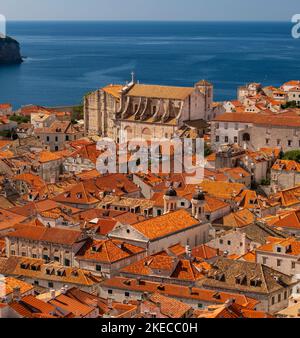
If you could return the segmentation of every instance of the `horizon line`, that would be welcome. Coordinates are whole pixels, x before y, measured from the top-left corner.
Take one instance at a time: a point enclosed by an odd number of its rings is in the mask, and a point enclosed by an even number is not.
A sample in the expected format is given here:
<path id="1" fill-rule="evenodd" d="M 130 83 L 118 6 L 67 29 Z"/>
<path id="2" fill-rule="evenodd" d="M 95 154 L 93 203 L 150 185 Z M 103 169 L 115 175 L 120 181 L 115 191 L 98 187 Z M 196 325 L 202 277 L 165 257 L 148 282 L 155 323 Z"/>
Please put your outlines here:
<path id="1" fill-rule="evenodd" d="M 202 19 L 196 20 L 182 19 L 157 19 L 159 20 L 153 19 L 7 19 L 7 22 L 181 22 L 186 23 L 190 22 L 199 23 L 203 22 L 210 23 L 230 23 L 234 22 L 241 23 L 254 23 L 258 22 L 267 23 L 292 23 L 291 20 L 234 20 L 236 19 L 231 20 L 227 19 L 217 20 L 210 20 Z"/>

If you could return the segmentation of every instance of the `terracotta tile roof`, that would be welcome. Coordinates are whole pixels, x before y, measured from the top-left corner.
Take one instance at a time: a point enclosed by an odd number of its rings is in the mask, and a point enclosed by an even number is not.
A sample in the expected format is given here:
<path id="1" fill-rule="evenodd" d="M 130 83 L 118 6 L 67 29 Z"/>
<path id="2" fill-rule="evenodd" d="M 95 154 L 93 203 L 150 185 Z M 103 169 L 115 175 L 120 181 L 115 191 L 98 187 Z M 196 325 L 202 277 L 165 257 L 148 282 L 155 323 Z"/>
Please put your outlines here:
<path id="1" fill-rule="evenodd" d="M 204 159 L 207 161 L 209 161 L 214 162 L 216 159 L 216 153 L 213 153 L 211 154 Z"/>
<path id="2" fill-rule="evenodd" d="M 113 288 L 121 290 L 130 290 L 143 293 L 147 292 L 150 293 L 159 293 L 171 297 L 189 300 L 195 299 L 194 300 L 215 304 L 223 304 L 226 300 L 235 299 L 236 303 L 249 308 L 252 309 L 260 302 L 254 299 L 241 294 L 210 290 L 193 287 L 193 288 L 177 284 L 160 283 L 144 280 L 146 279 L 136 279 L 120 277 L 114 277 L 103 282 L 101 286 L 108 288 Z"/>
<path id="3" fill-rule="evenodd" d="M 25 220 L 26 217 L 17 214 L 9 210 L 1 209 L 0 207 L 0 230 L 2 230 L 12 228 L 17 224 Z"/>
<path id="4" fill-rule="evenodd" d="M 197 282 L 197 285 L 206 288 L 213 288 L 230 290 L 234 290 L 234 292 L 250 292 L 254 294 L 269 294 L 281 290 L 286 286 L 292 286 L 296 284 L 296 281 L 292 277 L 272 269 L 264 265 L 240 260 L 232 260 L 223 258 L 219 258 L 212 266 L 212 269 L 208 271 L 207 277 Z"/>
<path id="5" fill-rule="evenodd" d="M 192 249 L 192 256 L 206 260 L 208 260 L 216 257 L 222 255 L 222 251 L 220 251 L 217 249 L 210 247 L 207 245 L 206 244 L 202 244 Z"/>
<path id="6" fill-rule="evenodd" d="M 18 277 L 22 276 L 27 278 L 63 283 L 69 285 L 75 285 L 79 287 L 88 287 L 98 285 L 102 280 L 102 278 L 91 274 L 90 272 L 83 269 L 62 266 L 57 263 L 45 263 L 43 260 L 23 257 L 11 256 L 13 257 L 5 258 L 0 257 L 0 273 L 3 274 Z M 37 269 L 32 269 L 33 265 Z"/>
<path id="7" fill-rule="evenodd" d="M 9 306 L 22 316 L 26 318 L 33 318 L 35 314 L 39 313 L 45 315 L 50 315 L 55 313 L 55 307 L 42 301 L 31 295 L 23 297 L 19 302 L 13 302 L 9 304 Z"/>
<path id="8" fill-rule="evenodd" d="M 179 211 L 172 212 L 168 214 L 157 217 L 140 222 L 132 225 L 132 227 L 142 234 L 147 238 L 153 240 L 170 235 L 177 232 L 190 228 L 199 224 L 199 221 L 194 218 L 185 210 L 177 210 Z"/>
<path id="9" fill-rule="evenodd" d="M 108 239 L 106 240 L 89 240 L 80 250 L 75 257 L 79 260 L 88 260 L 106 263 L 110 264 L 127 258 L 142 252 L 145 251 L 143 248 L 132 245 L 121 241 Z"/>
<path id="10" fill-rule="evenodd" d="M 200 185 L 203 190 L 203 191 L 207 192 L 207 194 L 217 198 L 226 199 L 232 199 L 234 195 L 238 195 L 241 191 L 245 189 L 245 185 L 238 183 L 220 182 L 208 181 L 203 181 Z"/>
<path id="11" fill-rule="evenodd" d="M 281 213 L 271 218 L 267 219 L 266 220 L 269 225 L 273 227 L 280 228 L 287 228 L 300 229 L 300 210 L 290 210 L 292 211 L 287 211 L 283 213 Z"/>
<path id="12" fill-rule="evenodd" d="M 100 177 L 102 175 L 97 171 L 99 170 L 93 169 L 95 170 L 85 171 L 79 174 L 77 174 L 75 175 L 83 181 L 85 180 L 89 180 L 96 177 Z"/>
<path id="13" fill-rule="evenodd" d="M 169 247 L 167 251 L 174 255 L 176 255 L 178 257 L 185 254 L 186 252 L 186 251 L 185 247 L 180 244 L 175 244 L 177 245 L 174 245 L 170 247 Z"/>
<path id="14" fill-rule="evenodd" d="M 87 210 L 84 210 L 75 216 L 79 221 L 88 222 L 87 227 L 91 226 L 100 227 L 99 232 L 102 233 L 101 227 L 108 230 L 108 232 L 112 230 L 115 224 L 118 222 L 122 224 L 133 224 L 145 220 L 145 217 L 129 212 L 123 211 L 119 211 L 111 209 L 107 210 L 101 209 L 91 209 Z M 105 229 L 103 234 L 106 234 Z"/>
<path id="15" fill-rule="evenodd" d="M 92 163 L 96 164 L 98 158 L 103 151 L 99 150 L 97 150 L 97 144 L 93 142 L 92 143 L 84 144 L 79 147 L 77 145 L 77 149 L 68 156 L 76 158 L 78 156 L 81 158 L 90 160 Z"/>
<path id="16" fill-rule="evenodd" d="M 300 127 L 300 117 L 291 117 L 288 119 L 282 116 L 273 114 L 273 115 L 264 114 L 248 113 L 239 114 L 233 113 L 225 113 L 218 116 L 213 120 L 216 122 L 231 122 L 252 123 L 258 125 L 262 125 L 290 127 Z"/>
<path id="17" fill-rule="evenodd" d="M 279 207 L 280 203 L 274 200 L 270 199 L 268 199 L 262 196 L 257 194 L 258 193 L 252 190 L 243 190 L 235 199 L 235 200 L 240 208 L 248 209 L 250 210 L 263 209 L 261 210 L 265 209 L 278 205 Z"/>
<path id="18" fill-rule="evenodd" d="M 240 180 L 247 177 L 251 177 L 251 174 L 242 168 L 240 167 L 236 167 L 234 168 L 226 168 L 220 169 L 221 172 L 225 172 L 223 173 L 231 178 L 231 179 L 236 180 Z"/>
<path id="19" fill-rule="evenodd" d="M 0 105 L 0 110 L 4 109 L 2 110 L 4 110 L 12 108 L 12 105 L 8 103 L 3 103 L 1 104 Z"/>
<path id="20" fill-rule="evenodd" d="M 39 189 L 45 186 L 45 182 L 38 176 L 30 173 L 22 173 L 24 174 L 16 175 L 13 178 L 13 180 L 18 181 L 23 181 L 29 184 L 32 188 L 37 189 Z"/>
<path id="21" fill-rule="evenodd" d="M 150 296 L 146 302 L 146 303 L 150 301 L 151 302 L 155 304 L 157 306 L 158 304 L 161 312 L 161 313 L 169 318 L 181 318 L 185 316 L 192 309 L 191 306 L 182 302 L 169 297 L 163 295 L 159 293 L 155 293 Z"/>
<path id="22" fill-rule="evenodd" d="M 3 148 L 7 148 L 9 146 L 13 144 L 13 141 L 11 140 L 0 140 L 0 149 L 3 150 Z"/>
<path id="23" fill-rule="evenodd" d="M 10 277 L 0 277 L 0 298 L 4 296 L 7 296 L 12 294 L 14 290 L 14 288 L 19 288 L 20 290 L 20 295 L 22 295 L 29 292 L 33 290 L 33 286 L 30 284 L 18 279 Z"/>
<path id="24" fill-rule="evenodd" d="M 92 187 L 90 188 L 83 182 L 81 182 L 76 185 L 71 187 L 71 188 L 65 190 L 64 192 L 53 198 L 53 200 L 62 203 L 81 204 L 85 204 L 89 205 L 91 204 L 95 204 L 100 201 L 98 195 L 99 191 L 96 187 Z"/>
<path id="25" fill-rule="evenodd" d="M 297 186 L 292 188 L 284 190 L 270 196 L 270 198 L 276 200 L 274 201 L 278 201 L 283 207 L 290 207 L 296 205 L 300 203 L 300 186 Z"/>
<path id="26" fill-rule="evenodd" d="M 298 80 L 293 80 L 289 81 L 283 84 L 283 86 L 296 86 L 300 85 L 300 81 Z"/>
<path id="27" fill-rule="evenodd" d="M 75 134 L 81 132 L 82 132 L 81 127 L 78 125 L 74 125 L 69 121 L 54 121 L 51 125 L 50 127 L 36 128 L 35 129 L 35 134 Z"/>
<path id="28" fill-rule="evenodd" d="M 272 170 L 283 171 L 291 171 L 300 172 L 300 164 L 295 161 L 287 160 L 277 160 L 274 165 L 273 164 Z"/>
<path id="29" fill-rule="evenodd" d="M 229 227 L 237 228 L 244 227 L 251 224 L 255 221 L 255 215 L 252 213 L 247 209 L 243 209 L 236 212 L 230 214 L 223 217 L 223 225 Z"/>
<path id="30" fill-rule="evenodd" d="M 229 300 L 226 304 L 220 305 L 209 306 L 207 310 L 198 310 L 196 317 L 199 318 L 227 318 L 225 319 L 232 318 L 230 319 L 239 318 L 276 318 L 271 315 L 265 312 L 261 311 L 256 311 L 251 309 L 245 308 L 235 303 L 233 303 Z"/>
<path id="31" fill-rule="evenodd" d="M 151 200 L 143 198 L 133 198 L 108 195 L 106 195 L 101 201 L 98 206 L 98 208 L 103 208 L 104 205 L 108 209 L 111 207 L 115 207 L 115 206 L 128 209 L 133 208 L 138 208 L 140 209 L 140 213 L 143 214 L 145 210 L 152 209 L 155 203 Z"/>
<path id="32" fill-rule="evenodd" d="M 200 279 L 204 277 L 204 273 L 210 269 L 210 265 L 204 262 L 197 260 L 192 261 L 184 259 L 180 259 L 177 257 L 169 256 L 165 252 L 147 257 L 128 266 L 122 269 L 121 272 L 122 275 L 133 274 L 139 276 L 154 276 L 156 275 L 161 277 L 161 271 L 163 271 L 163 275 L 167 278 L 179 280 L 184 281 L 195 281 Z"/>
<path id="33" fill-rule="evenodd" d="M 195 87 L 179 87 L 165 86 L 153 85 L 135 84 L 129 91 L 126 96 L 141 97 L 155 98 L 170 99 L 174 99 L 183 100 L 185 99 L 195 91 Z"/>
<path id="34" fill-rule="evenodd" d="M 63 229 L 59 228 L 50 228 L 34 227 L 28 226 L 24 228 L 16 231 L 8 233 L 6 237 L 27 239 L 37 241 L 54 243 L 68 245 L 73 245 L 82 239 L 82 234 L 80 231 Z"/>
<path id="35" fill-rule="evenodd" d="M 115 97 L 116 98 L 120 98 L 121 96 L 121 94 L 120 93 L 123 87 L 122 85 L 115 85 L 111 84 L 107 86 L 101 89 L 104 89 L 102 90 L 109 94 Z"/>
<path id="36" fill-rule="evenodd" d="M 57 161 L 62 159 L 62 158 L 61 154 L 57 153 L 58 152 L 43 151 L 39 153 L 38 152 L 37 158 L 39 162 L 44 163 L 52 161 Z"/>
<path id="37" fill-rule="evenodd" d="M 206 212 L 214 212 L 221 209 L 225 208 L 229 206 L 229 204 L 219 199 L 207 196 L 205 196 L 205 202 L 204 208 Z"/>
<path id="38" fill-rule="evenodd" d="M 268 237 L 267 239 L 267 243 L 257 248 L 257 251 L 268 252 L 276 252 L 275 245 L 279 245 L 284 248 L 286 248 L 286 251 L 284 251 L 280 254 L 285 254 L 295 256 L 299 256 L 300 254 L 300 242 L 298 241 L 294 238 L 288 238 L 284 239 L 275 237 Z"/>
<path id="39" fill-rule="evenodd" d="M 48 303 L 55 307 L 63 310 L 73 314 L 75 317 L 80 318 L 88 316 L 89 314 L 95 310 L 95 308 L 91 306 L 89 306 L 78 301 L 63 294 L 62 294 L 49 301 Z"/>
<path id="40" fill-rule="evenodd" d="M 9 150 L 4 150 L 6 151 L 0 151 L 0 157 L 1 159 L 5 159 L 8 158 L 6 159 L 12 158 L 14 157 L 14 153 L 13 152 Z"/>
<path id="41" fill-rule="evenodd" d="M 21 206 L 17 206 L 10 209 L 10 211 L 11 211 L 17 214 L 28 217 L 30 216 L 34 216 L 38 213 L 40 213 L 50 211 L 54 209 L 59 209 L 63 210 L 64 209 L 70 211 L 72 215 L 77 214 L 81 210 L 79 209 L 64 205 L 49 199 L 33 202 L 30 202 L 25 205 Z"/>
<path id="42" fill-rule="evenodd" d="M 251 262 L 256 262 L 256 255 L 255 251 L 250 251 L 252 252 L 249 252 L 243 255 L 238 257 L 237 259 L 246 261 Z"/>

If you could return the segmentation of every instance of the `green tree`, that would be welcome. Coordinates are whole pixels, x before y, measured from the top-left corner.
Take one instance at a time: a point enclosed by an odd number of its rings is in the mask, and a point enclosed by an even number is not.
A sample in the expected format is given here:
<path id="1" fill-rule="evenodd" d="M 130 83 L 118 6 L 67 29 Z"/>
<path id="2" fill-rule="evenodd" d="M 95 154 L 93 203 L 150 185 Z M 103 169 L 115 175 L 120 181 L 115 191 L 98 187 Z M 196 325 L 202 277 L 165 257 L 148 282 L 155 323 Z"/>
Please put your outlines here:
<path id="1" fill-rule="evenodd" d="M 10 120 L 19 123 L 17 124 L 26 123 L 30 122 L 30 117 L 26 116 L 18 115 L 14 114 L 9 117 Z"/>
<path id="2" fill-rule="evenodd" d="M 206 157 L 213 153 L 213 152 L 210 146 L 206 143 L 204 145 L 204 156 Z"/>
<path id="3" fill-rule="evenodd" d="M 285 153 L 284 154 L 282 158 L 282 159 L 287 160 L 292 160 L 300 163 L 300 150 L 291 150 L 293 151 L 289 151 Z"/>

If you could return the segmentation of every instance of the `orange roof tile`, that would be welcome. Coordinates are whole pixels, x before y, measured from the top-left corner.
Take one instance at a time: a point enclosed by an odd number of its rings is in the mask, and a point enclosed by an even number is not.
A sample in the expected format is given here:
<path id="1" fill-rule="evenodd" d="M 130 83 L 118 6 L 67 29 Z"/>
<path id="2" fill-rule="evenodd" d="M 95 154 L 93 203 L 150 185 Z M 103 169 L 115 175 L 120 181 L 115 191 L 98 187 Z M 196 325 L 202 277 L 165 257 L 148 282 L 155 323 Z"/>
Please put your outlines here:
<path id="1" fill-rule="evenodd" d="M 122 290 L 130 290 L 143 293 L 146 292 L 153 293 L 157 292 L 168 296 L 183 299 L 193 299 L 202 302 L 200 301 L 216 304 L 223 304 L 226 300 L 235 299 L 236 304 L 252 309 L 260 302 L 252 298 L 246 296 L 242 294 L 225 292 L 198 288 L 195 287 L 191 288 L 190 287 L 177 284 L 159 283 L 150 281 L 143 279 L 138 280 L 136 279 L 121 277 L 114 277 L 103 282 L 101 286 L 108 288 L 114 288 Z"/>
<path id="2" fill-rule="evenodd" d="M 108 239 L 106 240 L 91 240 L 86 243 L 80 250 L 77 254 L 77 260 L 89 260 L 108 263 L 113 263 L 118 261 L 132 256 L 145 251 L 143 248 L 132 245 L 121 241 Z"/>
<path id="3" fill-rule="evenodd" d="M 179 210 L 174 212 L 140 222 L 132 225 L 132 227 L 149 239 L 154 240 L 161 237 L 167 236 L 173 233 L 184 230 L 199 224 L 199 221 L 194 218 L 185 210 Z"/>

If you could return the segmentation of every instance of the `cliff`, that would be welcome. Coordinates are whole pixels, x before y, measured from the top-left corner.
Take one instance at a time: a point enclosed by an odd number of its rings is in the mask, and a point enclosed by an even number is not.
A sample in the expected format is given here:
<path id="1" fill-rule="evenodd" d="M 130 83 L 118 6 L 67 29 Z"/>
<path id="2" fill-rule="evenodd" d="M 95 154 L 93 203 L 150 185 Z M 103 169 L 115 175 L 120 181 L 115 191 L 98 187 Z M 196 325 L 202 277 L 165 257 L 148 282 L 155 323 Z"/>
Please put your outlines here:
<path id="1" fill-rule="evenodd" d="M 19 64 L 23 61 L 21 56 L 19 43 L 15 40 L 9 37 L 1 38 L 0 36 L 0 65 L 3 64 Z"/>

